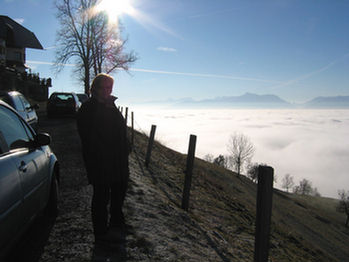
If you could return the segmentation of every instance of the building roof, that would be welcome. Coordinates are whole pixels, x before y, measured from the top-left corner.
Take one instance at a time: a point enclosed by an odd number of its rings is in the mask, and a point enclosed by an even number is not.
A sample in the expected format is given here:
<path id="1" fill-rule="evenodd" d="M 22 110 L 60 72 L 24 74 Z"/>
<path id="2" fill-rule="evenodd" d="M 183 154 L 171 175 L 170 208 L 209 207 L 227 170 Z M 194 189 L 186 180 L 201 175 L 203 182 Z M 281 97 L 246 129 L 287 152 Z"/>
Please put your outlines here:
<path id="1" fill-rule="evenodd" d="M 34 33 L 30 31 L 24 27 L 7 16 L 1 16 L 0 14 L 0 38 L 5 39 L 6 39 L 7 45 L 9 46 L 22 48 L 26 48 L 43 49 L 42 45 L 41 44 L 34 34 Z"/>

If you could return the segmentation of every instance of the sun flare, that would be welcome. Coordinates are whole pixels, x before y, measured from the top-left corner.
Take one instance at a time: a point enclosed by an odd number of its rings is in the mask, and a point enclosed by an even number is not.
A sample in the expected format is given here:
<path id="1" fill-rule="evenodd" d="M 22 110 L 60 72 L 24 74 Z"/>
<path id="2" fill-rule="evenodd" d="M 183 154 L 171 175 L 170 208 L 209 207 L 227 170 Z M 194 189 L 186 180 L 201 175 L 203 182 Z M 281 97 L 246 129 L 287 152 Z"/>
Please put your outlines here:
<path id="1" fill-rule="evenodd" d="M 102 0 L 97 6 L 98 11 L 105 11 L 107 14 L 109 18 L 110 22 L 117 22 L 118 18 L 123 14 L 127 14 L 132 16 L 134 12 L 134 9 L 131 4 L 130 0 Z"/>

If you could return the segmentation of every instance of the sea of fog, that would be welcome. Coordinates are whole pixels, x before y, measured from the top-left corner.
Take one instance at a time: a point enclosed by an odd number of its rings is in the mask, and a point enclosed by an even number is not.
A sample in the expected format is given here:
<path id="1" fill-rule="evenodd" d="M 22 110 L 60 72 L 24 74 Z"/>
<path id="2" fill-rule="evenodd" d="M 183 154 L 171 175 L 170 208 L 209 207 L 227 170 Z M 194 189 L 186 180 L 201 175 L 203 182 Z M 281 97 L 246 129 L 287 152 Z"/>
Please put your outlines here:
<path id="1" fill-rule="evenodd" d="M 239 109 L 214 109 L 210 110 L 196 109 L 187 110 L 148 108 L 133 108 L 129 111 L 134 111 L 135 119 L 135 128 L 149 134 L 152 123 L 157 126 L 155 139 L 167 146 L 182 153 L 187 153 L 190 133 L 197 136 L 196 157 L 203 158 L 207 153 L 216 156 L 228 153 L 226 147 L 230 136 L 235 132 L 239 132 L 249 137 L 256 150 L 252 162 L 264 163 L 273 167 L 277 180 L 275 187 L 280 188 L 282 179 L 286 173 L 294 177 L 295 185 L 304 178 L 312 181 L 312 186 L 317 188 L 322 196 L 338 198 L 337 191 L 341 189 L 349 190 L 349 110 L 311 110 L 289 109 L 281 110 L 255 109 L 251 110 Z"/>

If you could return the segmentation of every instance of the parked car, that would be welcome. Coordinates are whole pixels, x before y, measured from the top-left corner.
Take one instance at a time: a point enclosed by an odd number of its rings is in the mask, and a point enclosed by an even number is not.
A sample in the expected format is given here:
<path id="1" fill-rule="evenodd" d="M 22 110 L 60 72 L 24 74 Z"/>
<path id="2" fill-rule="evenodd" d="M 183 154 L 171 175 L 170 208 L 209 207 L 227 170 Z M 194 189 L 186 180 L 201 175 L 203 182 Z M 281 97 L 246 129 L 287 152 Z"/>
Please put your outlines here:
<path id="1" fill-rule="evenodd" d="M 82 103 L 86 102 L 89 98 L 87 94 L 82 93 L 78 93 L 77 95 L 80 102 Z"/>
<path id="2" fill-rule="evenodd" d="M 75 93 L 71 92 L 56 92 L 52 93 L 48 100 L 47 105 L 47 116 L 50 117 L 58 116 L 75 115 L 81 105 L 81 103 L 78 98 L 78 97 Z"/>
<path id="3" fill-rule="evenodd" d="M 0 260 L 20 237 L 37 216 L 45 212 L 50 215 L 57 215 L 57 209 L 59 170 L 58 162 L 56 157 L 49 147 L 50 137 L 48 134 L 36 133 L 20 115 L 12 107 L 0 100 Z"/>
<path id="4" fill-rule="evenodd" d="M 4 101 L 5 102 L 14 108 L 21 116 L 24 119 L 31 125 L 34 130 L 37 130 L 38 121 L 38 117 L 35 111 L 39 108 L 38 104 L 31 105 L 25 97 L 20 92 L 14 91 L 7 92 L 5 91 L 0 91 L 0 100 Z"/>

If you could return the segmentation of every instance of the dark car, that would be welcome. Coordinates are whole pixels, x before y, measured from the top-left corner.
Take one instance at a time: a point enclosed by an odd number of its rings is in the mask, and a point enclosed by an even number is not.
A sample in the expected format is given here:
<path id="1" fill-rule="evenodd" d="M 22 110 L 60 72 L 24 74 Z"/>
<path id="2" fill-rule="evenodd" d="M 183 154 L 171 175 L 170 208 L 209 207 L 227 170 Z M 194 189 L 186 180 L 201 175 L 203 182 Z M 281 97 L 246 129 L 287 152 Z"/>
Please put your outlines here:
<path id="1" fill-rule="evenodd" d="M 58 186 L 59 178 L 59 169 L 58 162 L 56 157 L 48 145 L 50 142 L 50 137 L 48 134 L 36 133 L 12 107 L 0 100 L 0 260 L 10 248 L 16 242 L 38 215 L 45 213 L 56 216 L 57 212 Z"/>
<path id="2" fill-rule="evenodd" d="M 48 100 L 47 105 L 47 117 L 62 116 L 74 116 L 80 107 L 81 103 L 78 98 L 76 94 L 72 92 L 56 92 L 52 93 Z"/>
<path id="3" fill-rule="evenodd" d="M 5 91 L 0 91 L 0 100 L 4 101 L 5 102 L 14 108 L 20 114 L 22 118 L 26 120 L 32 127 L 35 131 L 37 129 L 38 121 L 38 117 L 36 113 L 36 109 L 40 108 L 37 104 L 31 105 L 25 97 L 20 92 L 14 91 L 7 92 Z"/>
<path id="4" fill-rule="evenodd" d="M 82 103 L 86 102 L 89 98 L 87 94 L 82 93 L 78 93 L 77 95 L 80 102 Z"/>

